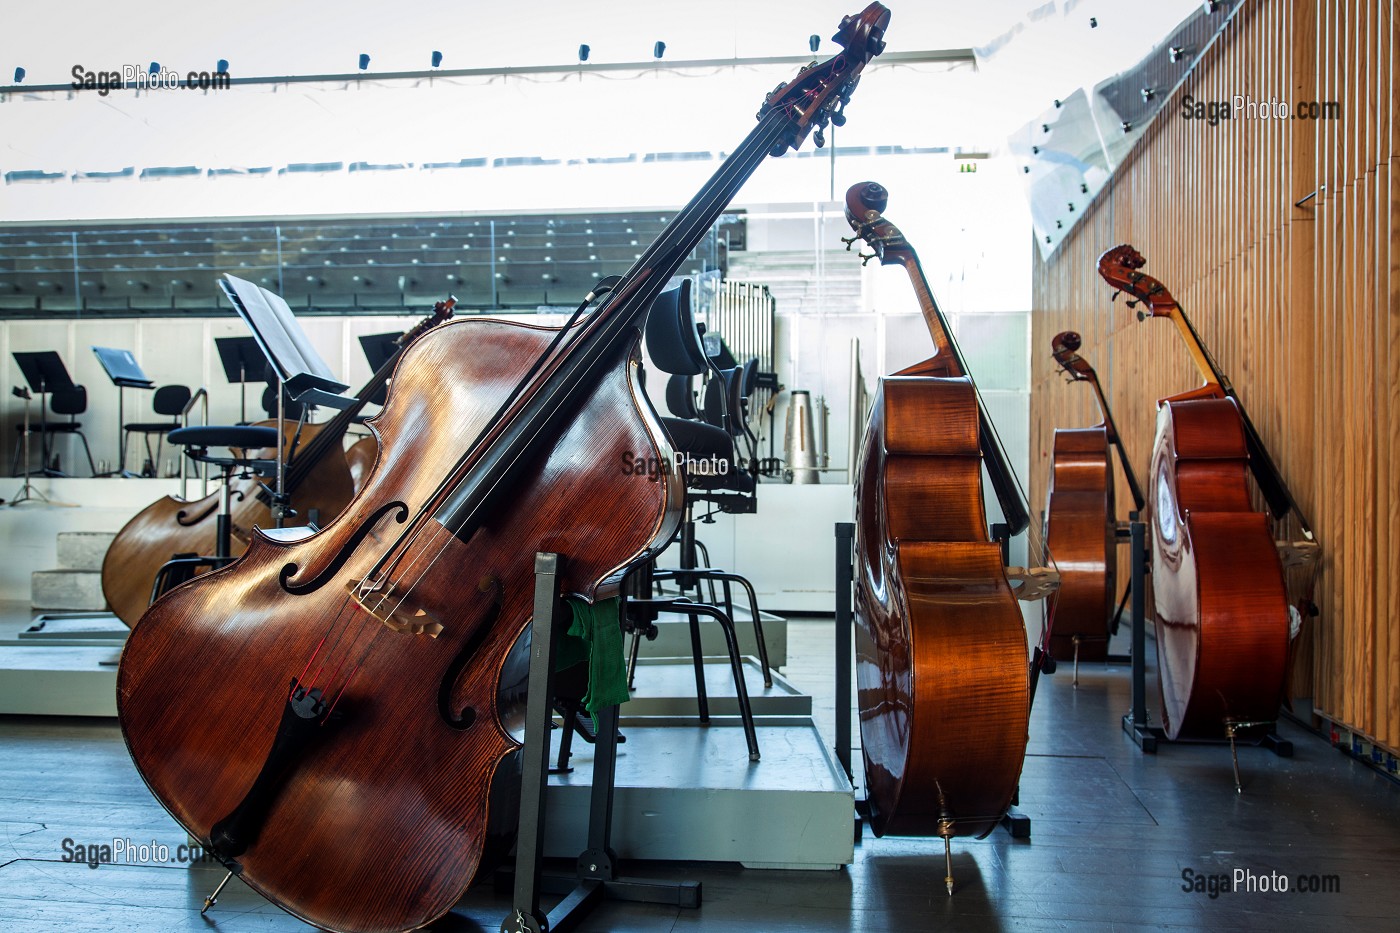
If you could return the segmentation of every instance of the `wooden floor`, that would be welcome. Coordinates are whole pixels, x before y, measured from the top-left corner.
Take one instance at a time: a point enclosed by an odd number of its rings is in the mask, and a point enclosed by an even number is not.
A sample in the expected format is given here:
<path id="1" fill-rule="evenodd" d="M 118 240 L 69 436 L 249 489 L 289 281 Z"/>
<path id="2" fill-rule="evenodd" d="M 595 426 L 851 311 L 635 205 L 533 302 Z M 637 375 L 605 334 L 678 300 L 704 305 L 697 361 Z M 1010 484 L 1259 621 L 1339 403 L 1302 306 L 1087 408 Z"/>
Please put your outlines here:
<path id="1" fill-rule="evenodd" d="M 703 903 L 699 911 L 605 903 L 580 929 L 592 931 L 730 931 L 752 933 L 827 931 L 1237 929 L 1315 931 L 1400 928 L 1400 786 L 1351 761 L 1308 732 L 1284 724 L 1297 755 L 1285 760 L 1257 747 L 1241 750 L 1245 790 L 1235 794 L 1227 748 L 1165 745 L 1156 756 L 1143 756 L 1119 727 L 1129 702 L 1126 666 L 1085 666 L 1078 690 L 1072 689 L 1067 667 L 1041 682 L 1022 785 L 1021 809 L 1033 819 L 1033 838 L 1014 841 L 1002 830 L 982 841 L 960 840 L 955 847 L 956 896 L 944 894 L 941 844 L 934 840 L 863 838 L 853 864 L 841 872 L 755 871 L 728 865 L 650 863 L 626 866 L 631 875 L 703 882 Z M 215 866 L 107 864 L 96 868 L 64 861 L 64 841 L 165 843 L 173 854 L 185 836 L 150 796 L 132 767 L 114 721 L 0 717 L 0 930 L 118 930 L 281 931 L 305 926 L 232 881 L 207 919 L 197 909 L 223 873 Z M 815 696 L 818 721 L 831 736 L 831 622 L 790 623 L 788 678 Z M 1202 875 L 1267 874 L 1336 876 L 1340 893 L 1200 893 L 1183 891 L 1183 871 Z M 470 893 L 438 929 L 495 933 L 508 910 L 508 899 L 483 888 Z"/>

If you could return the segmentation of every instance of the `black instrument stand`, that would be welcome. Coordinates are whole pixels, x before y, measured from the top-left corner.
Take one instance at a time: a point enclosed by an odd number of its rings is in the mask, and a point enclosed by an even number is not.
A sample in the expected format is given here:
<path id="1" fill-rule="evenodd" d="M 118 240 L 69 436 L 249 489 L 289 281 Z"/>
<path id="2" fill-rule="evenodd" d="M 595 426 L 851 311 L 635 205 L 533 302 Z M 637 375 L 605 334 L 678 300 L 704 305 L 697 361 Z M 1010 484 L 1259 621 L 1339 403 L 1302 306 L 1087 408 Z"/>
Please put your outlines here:
<path id="1" fill-rule="evenodd" d="M 39 432 L 41 436 L 41 467 L 37 475 L 49 477 L 64 477 L 69 475 L 50 467 L 51 435 L 47 428 L 47 396 L 55 392 L 69 391 L 76 388 L 57 351 L 16 352 L 12 355 L 31 391 L 38 393 L 40 416 Z M 26 460 L 25 471 L 27 486 L 30 471 Z M 26 429 L 26 435 L 33 433 Z"/>
<path id="2" fill-rule="evenodd" d="M 578 857 L 575 879 L 570 879 L 565 897 L 546 915 L 540 909 L 540 893 L 545 883 L 542 867 L 555 660 L 557 652 L 556 634 L 568 625 L 566 619 L 557 618 L 561 556 L 551 553 L 536 553 L 535 587 L 529 680 L 523 754 L 523 772 L 512 913 L 501 923 L 500 933 L 563 933 L 574 928 L 603 899 L 698 908 L 702 889 L 698 882 L 657 882 L 620 878 L 616 876 L 617 857 L 610 846 L 618 727 L 618 706 L 610 706 L 601 711 L 595 749 L 587 849 Z"/>
<path id="3" fill-rule="evenodd" d="M 215 337 L 214 342 L 228 382 L 240 384 L 240 424 L 248 423 L 246 408 L 246 385 L 250 382 L 263 382 L 270 368 L 256 339 L 252 337 Z"/>
<path id="4" fill-rule="evenodd" d="M 1230 745 L 1236 791 L 1242 793 L 1237 752 L 1238 731 L 1268 726 L 1264 736 L 1248 741 L 1253 745 L 1271 750 L 1279 757 L 1293 757 L 1293 743 L 1275 732 L 1276 722 L 1240 722 L 1227 724 L 1227 738 L 1181 738 L 1169 740 L 1161 727 L 1151 725 L 1146 702 L 1145 644 L 1146 637 L 1145 580 L 1150 568 L 1150 555 L 1146 541 L 1146 526 L 1133 511 L 1129 525 L 1131 580 L 1131 659 L 1132 709 L 1122 718 L 1122 726 L 1144 754 L 1156 754 L 1159 742 L 1169 741 L 1175 744 Z"/>
<path id="5" fill-rule="evenodd" d="M 93 346 L 91 348 L 110 380 L 119 389 L 119 404 L 116 436 L 119 447 L 115 470 L 100 475 L 124 478 L 139 478 L 143 475 L 129 471 L 125 467 L 126 449 L 124 407 L 124 390 L 129 387 L 153 391 L 155 383 L 145 376 L 131 351 Z"/>
<path id="6" fill-rule="evenodd" d="M 271 494 L 271 511 L 276 527 L 281 528 L 286 518 L 294 515 L 286 485 L 286 469 L 288 457 L 286 430 L 286 403 L 289 398 L 304 405 L 324 404 L 343 409 L 353 402 L 342 395 L 349 386 L 336 380 L 301 328 L 286 301 L 279 295 L 226 273 L 220 284 L 238 314 L 245 321 L 273 374 L 277 401 L 277 432 L 276 481 Z M 241 363 L 240 375 L 247 370 Z"/>
<path id="7" fill-rule="evenodd" d="M 31 452 L 30 447 L 30 439 L 32 434 L 29 411 L 32 396 L 29 390 L 19 387 L 13 387 L 12 394 L 17 397 L 22 398 L 25 402 L 22 433 L 22 450 L 24 483 L 19 492 L 7 502 L 0 500 L 0 505 L 17 506 L 27 502 L 35 502 L 47 505 L 70 505 L 53 501 L 33 484 L 29 465 Z"/>
<path id="8" fill-rule="evenodd" d="M 854 780 L 851 759 L 852 737 L 850 719 L 853 697 L 852 673 L 853 651 L 853 623 L 852 589 L 854 578 L 854 539 L 855 525 L 851 523 L 835 523 L 836 551 L 835 650 L 836 755 L 849 779 Z M 1032 819 L 1017 809 L 1019 787 L 1011 805 L 999 824 L 1015 839 L 1030 838 Z M 856 809 L 860 817 L 869 817 L 868 802 L 862 798 L 857 798 Z M 857 821 L 856 838 L 860 838 L 860 827 Z"/>

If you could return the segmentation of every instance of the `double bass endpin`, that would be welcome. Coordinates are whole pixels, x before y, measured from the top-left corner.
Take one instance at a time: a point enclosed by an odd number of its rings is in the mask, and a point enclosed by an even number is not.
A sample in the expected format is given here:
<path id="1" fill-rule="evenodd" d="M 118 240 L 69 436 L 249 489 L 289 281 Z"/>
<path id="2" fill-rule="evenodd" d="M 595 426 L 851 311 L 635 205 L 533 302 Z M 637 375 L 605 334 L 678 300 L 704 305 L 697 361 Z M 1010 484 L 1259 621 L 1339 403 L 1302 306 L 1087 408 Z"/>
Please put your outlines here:
<path id="1" fill-rule="evenodd" d="M 945 816 L 938 821 L 938 832 L 942 837 L 945 844 L 945 885 L 949 896 L 953 896 L 954 888 L 954 882 L 951 857 L 951 840 L 953 833 L 953 821 Z"/>
<path id="2" fill-rule="evenodd" d="M 954 889 L 954 881 L 952 873 L 951 854 L 951 837 L 944 835 L 945 851 L 945 885 L 949 896 L 952 896 Z"/>
<path id="3" fill-rule="evenodd" d="M 205 915 L 210 908 L 216 904 L 219 895 L 228 882 L 233 876 L 233 872 L 229 870 L 224 877 L 212 893 L 205 898 L 203 907 L 200 912 L 201 916 Z"/>
<path id="4" fill-rule="evenodd" d="M 1079 655 L 1080 639 L 1080 635 L 1076 634 L 1072 638 L 1073 646 L 1073 678 L 1072 685 L 1074 689 L 1078 688 Z"/>

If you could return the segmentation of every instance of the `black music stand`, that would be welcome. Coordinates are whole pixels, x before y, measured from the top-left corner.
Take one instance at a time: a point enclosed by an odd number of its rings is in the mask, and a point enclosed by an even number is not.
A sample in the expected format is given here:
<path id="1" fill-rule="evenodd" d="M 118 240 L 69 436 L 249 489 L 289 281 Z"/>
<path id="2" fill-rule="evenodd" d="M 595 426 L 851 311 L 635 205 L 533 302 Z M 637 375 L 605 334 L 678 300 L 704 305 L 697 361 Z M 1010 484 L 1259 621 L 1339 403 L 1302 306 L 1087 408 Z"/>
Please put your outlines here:
<path id="1" fill-rule="evenodd" d="M 278 528 L 290 511 L 285 485 L 285 397 L 307 405 L 323 404 L 342 409 L 354 402 L 341 395 L 350 387 L 336 380 L 301 328 L 287 303 L 280 296 L 251 282 L 226 274 L 220 283 L 231 302 L 250 329 L 275 377 L 278 403 L 278 445 L 276 482 L 271 511 Z"/>
<path id="2" fill-rule="evenodd" d="M 240 384 L 240 424 L 247 424 L 246 405 L 246 385 L 250 382 L 264 382 L 268 374 L 268 363 L 254 337 L 215 337 L 217 350 L 229 384 Z"/>
<path id="3" fill-rule="evenodd" d="M 40 476 L 65 476 L 60 472 L 50 468 L 50 433 L 47 428 L 47 394 L 72 390 L 76 387 L 57 351 L 16 352 L 11 353 L 31 391 L 39 394 L 40 409 L 41 465 Z M 27 461 L 25 467 L 27 477 L 29 472 Z"/>
<path id="4" fill-rule="evenodd" d="M 388 334 L 362 335 L 358 338 L 372 372 L 377 373 L 401 348 L 399 343 L 403 338 L 403 333 L 386 333 Z M 385 404 L 387 396 L 387 386 L 381 386 L 369 397 L 368 402 L 381 406 Z"/>
<path id="5" fill-rule="evenodd" d="M 155 383 L 147 377 L 130 350 L 91 346 L 92 350 L 109 378 L 119 391 L 119 410 L 117 426 L 117 441 L 119 449 L 115 470 L 100 475 L 134 478 L 140 476 L 125 469 L 125 445 L 123 437 L 125 423 L 124 412 L 124 391 L 127 387 L 151 390 L 155 389 Z"/>

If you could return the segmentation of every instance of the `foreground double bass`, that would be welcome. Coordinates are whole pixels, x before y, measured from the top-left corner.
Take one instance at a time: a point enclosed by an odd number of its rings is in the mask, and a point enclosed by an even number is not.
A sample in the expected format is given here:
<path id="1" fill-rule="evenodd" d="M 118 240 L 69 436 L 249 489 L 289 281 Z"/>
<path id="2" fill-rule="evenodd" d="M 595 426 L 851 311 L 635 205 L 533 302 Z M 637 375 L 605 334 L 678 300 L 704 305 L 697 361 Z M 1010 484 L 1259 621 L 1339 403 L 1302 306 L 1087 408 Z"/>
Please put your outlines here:
<path id="1" fill-rule="evenodd" d="M 953 836 L 984 836 L 1001 822 L 1016 791 L 1027 743 L 1032 684 L 1024 623 L 1018 599 L 1044 597 L 1056 585 L 1051 571 L 1007 570 L 1000 543 L 989 538 L 981 480 L 984 458 L 1011 536 L 1028 528 L 1029 518 L 1007 461 L 912 247 L 883 213 L 889 195 L 881 185 L 868 181 L 847 190 L 846 217 L 859 238 L 883 264 L 903 265 L 910 277 L 936 350 L 932 358 L 879 381 L 856 474 L 855 618 L 861 736 L 872 830 L 878 835 L 941 836 L 945 841 L 948 894 L 953 892 L 949 842 Z"/>
<path id="2" fill-rule="evenodd" d="M 1062 578 L 1060 588 L 1050 599 L 1049 615 L 1052 620 L 1050 651 L 1054 659 L 1104 661 L 1124 600 L 1117 600 L 1116 565 L 1117 526 L 1112 451 L 1116 449 L 1136 510 L 1144 509 L 1143 495 L 1125 451 L 1094 368 L 1077 352 L 1083 343 L 1078 333 L 1070 331 L 1057 334 L 1052 341 L 1052 355 L 1072 381 L 1088 382 L 1095 394 L 1102 419 L 1098 426 L 1072 429 L 1060 428 L 1054 431 L 1051 477 L 1046 499 L 1046 542 Z"/>
<path id="3" fill-rule="evenodd" d="M 401 930 L 425 925 L 451 908 L 477 873 L 492 827 L 512 815 L 492 794 L 518 779 L 508 764 L 519 746 L 508 730 L 521 686 L 513 677 L 531 613 L 536 552 L 563 554 L 562 589 L 588 601 L 611 594 L 628 566 L 663 546 L 678 525 L 682 491 L 673 476 L 648 483 L 618 472 L 622 452 L 669 457 L 669 446 L 640 386 L 638 341 L 646 310 L 765 155 L 782 153 L 837 117 L 865 64 L 882 50 L 888 10 L 876 2 L 840 25 L 841 54 L 804 70 L 764 101 L 757 126 L 591 313 L 557 329 L 478 318 L 445 325 L 410 347 L 400 360 L 385 409 L 373 422 L 381 453 L 365 487 L 333 522 L 306 540 L 286 543 L 257 534 L 241 561 L 174 589 L 151 607 L 127 640 L 118 677 L 118 713 L 129 750 L 148 787 L 184 827 L 250 886 L 299 918 L 335 931 Z"/>
<path id="4" fill-rule="evenodd" d="M 101 579 L 104 595 L 114 614 L 129 626 L 134 626 L 150 603 L 153 584 L 160 567 L 177 555 L 196 556 L 215 554 L 219 491 L 192 502 L 172 495 L 160 498 L 129 520 L 115 536 L 104 558 Z M 397 350 L 356 396 L 354 403 L 323 424 L 303 424 L 289 421 L 285 428 L 289 458 L 284 485 L 298 513 L 288 524 L 323 523 L 336 516 L 359 488 L 357 474 L 364 474 L 374 458 L 374 440 L 367 438 L 356 443 L 348 452 L 342 443 L 347 429 L 375 393 L 382 389 L 392 371 Z M 271 527 L 271 497 L 261 480 L 252 477 L 233 480 L 230 553 L 236 557 L 247 548 L 254 526 Z M 396 341 L 400 350 L 427 330 L 452 316 L 455 298 L 437 302 L 432 313 Z M 261 423 L 276 427 L 275 421 Z"/>
<path id="5" fill-rule="evenodd" d="M 1315 562 L 1318 550 L 1311 531 L 1227 377 L 1220 371 L 1174 298 L 1160 282 L 1140 271 L 1146 262 L 1131 245 L 1121 245 L 1105 252 L 1097 262 L 1100 276 L 1147 307 L 1138 316 L 1169 318 L 1176 326 L 1205 382 L 1201 387 L 1160 400 L 1149 479 L 1148 517 L 1163 726 L 1169 738 L 1234 736 L 1238 730 L 1274 723 L 1283 698 L 1291 636 L 1302 623 L 1296 607 L 1290 606 L 1281 556 L 1270 522 L 1294 516 L 1305 539 L 1287 547 L 1290 564 Z M 1270 512 L 1255 512 L 1247 479 L 1252 472 Z"/>

